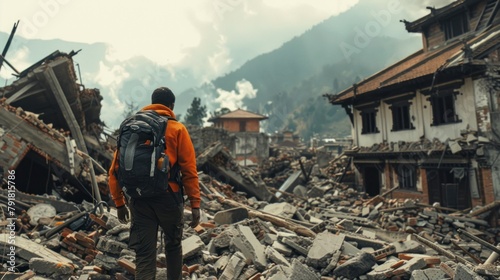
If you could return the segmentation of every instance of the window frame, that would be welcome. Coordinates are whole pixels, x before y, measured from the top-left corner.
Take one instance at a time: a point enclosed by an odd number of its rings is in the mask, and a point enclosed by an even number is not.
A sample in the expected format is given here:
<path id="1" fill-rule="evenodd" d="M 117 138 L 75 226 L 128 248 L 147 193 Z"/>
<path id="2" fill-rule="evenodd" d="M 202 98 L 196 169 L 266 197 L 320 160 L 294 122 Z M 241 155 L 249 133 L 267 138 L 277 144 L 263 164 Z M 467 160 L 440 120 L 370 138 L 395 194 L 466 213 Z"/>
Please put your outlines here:
<path id="1" fill-rule="evenodd" d="M 467 13 L 461 13 L 451 17 L 445 21 L 442 24 L 445 37 L 445 40 L 449 40 L 460 36 L 470 31 L 469 20 Z"/>
<path id="2" fill-rule="evenodd" d="M 410 112 L 410 107 L 412 103 L 406 100 L 407 101 L 402 101 L 391 104 L 390 108 L 392 115 L 392 127 L 391 131 L 413 130 L 415 128 L 412 122 L 412 118 Z"/>
<path id="3" fill-rule="evenodd" d="M 377 126 L 377 114 L 378 110 L 375 108 L 366 108 L 360 110 L 361 122 L 361 134 L 375 134 L 380 132 Z"/>
<path id="4" fill-rule="evenodd" d="M 432 115 L 432 122 L 431 126 L 436 126 L 457 123 L 461 122 L 456 110 L 456 96 L 458 93 L 451 90 L 444 90 L 444 91 L 431 94 L 427 100 L 431 103 Z M 450 111 L 450 113 L 446 112 Z"/>
<path id="5" fill-rule="evenodd" d="M 396 169 L 396 173 L 397 175 L 399 188 L 403 190 L 414 191 L 418 190 L 417 189 L 417 167 L 413 165 L 409 164 L 398 164 L 395 169 Z"/>

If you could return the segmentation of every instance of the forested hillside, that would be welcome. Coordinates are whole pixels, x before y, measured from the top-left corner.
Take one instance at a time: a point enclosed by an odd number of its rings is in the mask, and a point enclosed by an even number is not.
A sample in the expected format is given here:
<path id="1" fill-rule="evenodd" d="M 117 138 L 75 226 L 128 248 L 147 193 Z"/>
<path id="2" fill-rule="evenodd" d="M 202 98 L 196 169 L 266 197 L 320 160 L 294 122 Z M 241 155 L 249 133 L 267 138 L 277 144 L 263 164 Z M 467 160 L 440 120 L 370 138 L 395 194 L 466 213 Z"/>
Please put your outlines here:
<path id="1" fill-rule="evenodd" d="M 243 103 L 246 109 L 269 116 L 269 120 L 262 123 L 266 133 L 289 129 L 296 131 L 305 141 L 315 134 L 332 137 L 343 137 L 350 134 L 350 125 L 343 109 L 330 105 L 322 95 L 326 93 L 334 93 L 342 90 L 418 50 L 421 46 L 421 40 L 418 35 L 401 32 L 394 36 L 386 35 L 389 31 L 384 29 L 383 22 L 379 22 L 367 12 L 371 7 L 369 1 L 363 1 L 359 5 L 340 15 L 328 19 L 315 26 L 300 36 L 294 38 L 275 50 L 252 59 L 236 70 L 199 87 L 184 92 L 182 98 L 189 100 L 200 96 L 208 104 L 208 108 L 214 110 L 218 106 L 213 102 L 219 95 L 218 90 L 233 91 L 237 82 L 244 80 L 249 82 L 257 92 L 255 96 L 245 97 Z M 380 32 L 376 33 L 366 31 L 367 24 L 379 24 Z M 398 22 L 403 30 L 405 26 Z"/>

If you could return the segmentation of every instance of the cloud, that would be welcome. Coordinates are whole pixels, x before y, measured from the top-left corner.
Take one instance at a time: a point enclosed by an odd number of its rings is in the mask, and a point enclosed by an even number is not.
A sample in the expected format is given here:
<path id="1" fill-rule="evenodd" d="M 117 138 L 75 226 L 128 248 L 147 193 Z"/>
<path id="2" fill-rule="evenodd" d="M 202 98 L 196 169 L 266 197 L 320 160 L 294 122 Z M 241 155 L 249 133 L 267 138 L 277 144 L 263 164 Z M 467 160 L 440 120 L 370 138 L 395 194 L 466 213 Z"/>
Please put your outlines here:
<path id="1" fill-rule="evenodd" d="M 129 75 L 122 66 L 118 65 L 114 65 L 108 66 L 102 61 L 100 63 L 99 71 L 95 77 L 95 82 L 102 86 L 106 87 L 121 84 L 125 79 L 129 77 Z"/>
<path id="2" fill-rule="evenodd" d="M 282 1 L 278 4 L 268 0 L 245 1 L 241 0 L 215 0 L 213 1 L 199 1 L 194 5 L 186 9 L 186 15 L 199 36 L 199 44 L 184 49 L 176 67 L 184 69 L 200 79 L 199 83 L 206 82 L 235 70 L 249 60 L 263 53 L 267 53 L 279 47 L 285 42 L 309 29 L 314 25 L 331 16 L 342 12 L 353 6 L 358 1 L 326 1 L 314 0 L 310 2 L 305 0 L 297 1 Z"/>
<path id="3" fill-rule="evenodd" d="M 431 7 L 440 8 L 453 2 L 455 2 L 455 0 L 425 0 L 419 1 L 403 0 L 403 4 L 409 16 L 410 17 L 406 20 L 413 21 L 430 13 L 430 11 L 425 8 L 429 6 Z"/>
<path id="4" fill-rule="evenodd" d="M 118 0 L 99 1 L 95 0 L 81 1 L 57 0 L 27 0 L 25 5 L 20 5 L 14 1 L 8 1 L 2 2 L 0 30 L 10 32 L 12 23 L 20 19 L 18 35 L 26 38 L 53 39 L 57 38 L 69 41 L 90 43 L 99 42 L 108 42 L 116 48 L 116 57 L 125 60 L 138 55 L 143 55 L 163 64 L 175 62 L 182 57 L 178 56 L 184 48 L 197 45 L 199 36 L 185 16 L 186 10 L 191 6 L 183 2 L 195 3 L 199 1 L 178 1 L 150 0 L 146 3 L 140 1 Z"/>
<path id="5" fill-rule="evenodd" d="M 263 0 L 250 1 L 234 0 L 216 0 L 211 2 L 201 1 L 186 11 L 186 15 L 199 36 L 199 43 L 187 48 L 182 51 L 176 66 L 191 70 L 194 76 L 201 77 L 201 82 L 205 82 L 234 70 L 250 59 L 260 54 L 274 50 L 291 38 L 306 31 L 313 25 L 330 16 L 342 12 L 357 2 L 349 0 L 349 4 L 337 5 L 328 4 L 326 9 L 323 1 L 323 7 L 309 5 L 302 1 L 298 4 L 288 5 L 284 8 Z"/>
<path id="6" fill-rule="evenodd" d="M 101 61 L 99 64 L 99 71 L 95 76 L 90 73 L 85 73 L 85 79 L 97 84 L 101 88 L 107 89 L 105 93 L 106 97 L 102 102 L 103 109 L 101 112 L 101 119 L 106 120 L 107 125 L 113 125 L 120 122 L 123 117 L 119 112 L 124 112 L 126 104 L 119 94 L 122 84 L 130 75 L 123 66 L 113 64 L 109 66 L 107 61 Z"/>
<path id="7" fill-rule="evenodd" d="M 387 6 L 387 0 L 362 0 L 336 1 L 314 0 L 188 0 L 184 1 L 166 0 L 151 0 L 146 3 L 129 0 L 87 1 L 53 0 L 26 0 L 24 5 L 19 5 L 18 1 L 3 1 L 0 10 L 0 31 L 9 33 L 15 21 L 22 19 L 16 35 L 27 38 L 54 39 L 85 43 L 104 42 L 110 47 L 104 61 L 100 63 L 98 74 L 84 75 L 84 81 L 95 83 L 106 97 L 103 103 L 103 119 L 108 121 L 119 119 L 124 108 L 124 100 L 132 98 L 146 102 L 152 86 L 176 82 L 180 91 L 189 86 L 194 87 L 233 71 L 249 60 L 280 47 L 283 43 L 303 33 L 323 20 L 343 12 L 360 3 L 373 3 L 377 10 Z M 394 20 L 405 19 L 412 21 L 429 13 L 425 6 L 442 7 L 453 0 L 390 0 L 400 2 L 404 12 L 394 16 Z M 255 91 L 249 81 L 239 81 L 233 91 L 218 90 L 220 102 L 234 108 L 243 107 L 242 99 L 251 97 Z M 18 50 L 10 49 L 9 58 L 20 71 L 37 61 L 27 61 L 28 49 L 24 46 Z M 145 57 L 156 64 L 154 68 L 130 65 L 130 60 L 138 56 Z M 11 79 L 11 71 L 6 71 L 5 64 L 0 72 L 0 77 Z M 393 28 L 399 32 L 406 32 L 401 24 Z M 386 28 L 388 34 L 398 34 L 392 32 L 393 24 Z M 132 86 L 123 89 L 123 82 Z M 138 88 L 144 93 L 137 97 Z"/>
<path id="8" fill-rule="evenodd" d="M 4 1 L 0 10 L 0 31 L 8 33 L 16 20 L 22 19 L 16 35 L 27 38 L 52 39 L 89 43 L 102 42 L 111 45 L 108 61 L 124 62 L 136 56 L 143 56 L 160 65 L 184 70 L 199 78 L 199 82 L 205 82 L 236 69 L 244 63 L 258 55 L 275 49 L 294 36 L 302 33 L 322 20 L 346 10 L 357 2 L 357 0 L 345 1 L 303 0 L 291 1 L 257 0 L 253 1 L 239 0 L 188 0 L 184 1 L 166 0 L 151 0 L 146 3 L 129 0 L 86 1 L 52 0 L 26 0 L 26 5 L 20 5 L 15 1 Z"/>
<path id="9" fill-rule="evenodd" d="M 31 65 L 28 58 L 30 53 L 29 48 L 23 46 L 13 51 L 13 53 L 9 53 L 9 55 L 7 59 L 9 63 L 13 65 L 17 69 L 15 70 L 21 71 L 25 69 Z M 15 72 L 4 62 L 0 71 L 0 77 L 6 80 L 13 79 L 15 78 L 11 74 Z"/>
<path id="10" fill-rule="evenodd" d="M 360 2 L 356 0 L 344 1 L 308 0 L 256 0 L 252 1 L 240 0 L 188 0 L 184 1 L 164 0 L 151 0 L 146 3 L 131 0 L 85 1 L 53 0 L 26 0 L 26 5 L 20 5 L 15 1 L 4 1 L 0 10 L 0 31 L 9 32 L 14 22 L 21 19 L 17 35 L 28 38 L 52 39 L 57 38 L 69 41 L 90 43 L 97 42 L 105 42 L 114 46 L 113 59 L 123 61 L 138 55 L 144 56 L 162 65 L 178 65 L 185 66 L 194 61 L 198 64 L 193 71 L 204 74 L 209 78 L 234 70 L 246 61 L 262 53 L 268 52 L 278 47 L 285 41 L 304 32 L 312 26 L 329 17 L 343 12 Z M 398 0 L 411 15 L 407 19 L 414 19 L 426 12 L 425 7 L 429 5 L 439 7 L 453 0 L 425 0 L 418 2 L 411 0 Z M 387 0 L 361 0 L 375 2 L 379 5 L 386 5 Z"/>
<path id="11" fill-rule="evenodd" d="M 227 108 L 231 110 L 239 109 L 246 109 L 243 102 L 245 98 L 252 99 L 256 97 L 258 90 L 253 88 L 253 85 L 248 81 L 243 79 L 236 83 L 236 90 L 227 91 L 222 89 L 218 89 L 216 90 L 219 96 L 215 99 L 215 102 L 220 104 L 219 108 Z"/>

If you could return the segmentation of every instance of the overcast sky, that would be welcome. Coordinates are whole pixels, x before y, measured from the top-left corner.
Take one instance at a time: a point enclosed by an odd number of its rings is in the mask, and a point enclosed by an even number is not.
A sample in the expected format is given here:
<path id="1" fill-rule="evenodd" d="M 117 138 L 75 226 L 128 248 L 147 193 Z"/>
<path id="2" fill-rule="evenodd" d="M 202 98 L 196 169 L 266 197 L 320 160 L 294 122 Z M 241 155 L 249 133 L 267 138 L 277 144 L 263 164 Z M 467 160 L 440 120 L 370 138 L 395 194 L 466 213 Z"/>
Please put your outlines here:
<path id="1" fill-rule="evenodd" d="M 278 47 L 282 43 L 295 35 L 300 34 L 322 20 L 346 10 L 357 2 L 357 0 L 342 1 L 322 0 L 151 0 L 144 1 L 114 0 L 99 1 L 95 0 L 76 1 L 72 0 L 1 0 L 0 5 L 0 31 L 9 33 L 14 22 L 22 20 L 16 35 L 27 38 L 48 39 L 61 39 L 69 41 L 89 43 L 100 42 L 108 43 L 113 46 L 110 58 L 124 60 L 136 55 L 143 55 L 160 64 L 177 64 L 189 59 L 190 54 L 187 50 L 206 44 L 208 48 L 218 47 L 218 53 L 210 53 L 213 57 L 213 63 L 221 63 L 232 58 L 227 56 L 226 44 L 237 45 L 239 41 L 242 47 L 262 49 Z"/>
<path id="2" fill-rule="evenodd" d="M 186 66 L 199 61 L 201 57 L 208 58 L 215 74 L 224 74 L 233 61 L 236 52 L 239 59 L 248 60 L 259 54 L 270 51 L 329 17 L 345 11 L 356 4 L 359 0 L 174 0 L 149 0 L 145 1 L 117 0 L 107 0 L 103 1 L 91 0 L 80 1 L 72 0 L 0 0 L 0 31 L 10 33 L 12 26 L 17 20 L 22 20 L 15 36 L 20 36 L 30 39 L 59 39 L 75 42 L 90 43 L 101 42 L 111 44 L 108 59 L 123 61 L 137 55 L 142 55 L 161 65 Z M 408 13 L 415 11 L 426 13 L 425 5 L 439 6 L 451 0 L 364 0 L 369 1 L 380 2 L 381 7 L 395 1 Z M 245 61 L 236 61 L 237 66 Z M 242 52 L 248 56 L 240 56 Z"/>
<path id="3" fill-rule="evenodd" d="M 72 42 L 108 44 L 108 53 L 97 74 L 92 73 L 92 77 L 83 80 L 94 80 L 99 88 L 105 88 L 107 99 L 103 106 L 123 111 L 124 102 L 118 98 L 118 91 L 123 80 L 129 78 L 130 74 L 120 64 L 135 56 L 144 56 L 158 65 L 158 69 L 190 69 L 199 81 L 207 81 L 240 67 L 245 62 L 259 55 L 273 50 L 328 18 L 340 14 L 357 4 L 360 0 L 149 0 L 144 1 L 120 0 L 86 0 L 82 1 L 70 0 L 0 0 L 0 32 L 10 33 L 14 22 L 21 21 L 15 36 L 30 39 L 59 39 Z M 454 0 L 361 0 L 378 6 L 383 10 L 391 3 L 395 2 L 400 12 L 396 16 L 400 19 L 414 20 L 430 12 L 424 8 L 430 6 L 440 7 Z M 35 62 L 26 61 L 25 56 L 26 48 L 20 48 L 16 51 L 11 49 L 7 58 L 21 70 Z M 230 100 L 229 96 L 234 95 L 233 91 L 221 92 L 221 100 Z M 0 75 L 4 78 L 11 77 L 10 71 L 4 66 Z M 402 25 L 398 22 L 396 30 L 404 32 Z M 367 19 L 374 20 L 369 16 L 373 11 L 367 11 Z M 246 84 L 242 83 L 237 87 L 246 88 Z M 1 50 L 6 42 L 0 42 Z M 255 95 L 255 89 L 251 88 L 250 92 Z"/>

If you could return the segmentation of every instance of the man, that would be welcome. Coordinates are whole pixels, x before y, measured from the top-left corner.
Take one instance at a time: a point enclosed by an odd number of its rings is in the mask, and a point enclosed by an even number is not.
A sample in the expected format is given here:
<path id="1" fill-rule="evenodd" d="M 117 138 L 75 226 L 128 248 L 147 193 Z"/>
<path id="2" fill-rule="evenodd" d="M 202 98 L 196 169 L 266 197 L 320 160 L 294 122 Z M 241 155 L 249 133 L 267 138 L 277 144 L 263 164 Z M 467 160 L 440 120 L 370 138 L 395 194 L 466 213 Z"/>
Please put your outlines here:
<path id="1" fill-rule="evenodd" d="M 156 269 L 156 252 L 158 225 L 163 229 L 167 264 L 167 279 L 172 280 L 182 279 L 182 249 L 181 244 L 183 229 L 183 208 L 182 187 L 175 182 L 169 181 L 171 192 L 167 190 L 164 194 L 151 198 L 130 199 L 129 204 L 131 216 L 130 247 L 136 251 L 136 272 L 135 279 L 155 279 Z M 194 148 L 187 130 L 184 125 L 174 120 L 168 120 L 165 136 L 167 149 L 166 150 L 171 166 L 177 163 L 180 168 L 184 190 L 189 199 L 192 210 L 192 221 L 189 225 L 194 228 L 198 225 L 200 218 L 200 194 L 196 164 L 196 160 Z M 116 176 L 116 172 L 119 163 L 116 151 L 109 172 L 109 185 L 111 194 L 117 208 L 118 217 L 121 222 L 128 222 L 128 208 L 125 202 L 125 198 Z M 175 118 L 173 111 L 175 100 L 175 96 L 171 90 L 165 87 L 161 87 L 152 92 L 152 104 L 145 107 L 141 110 L 153 110 L 163 116 Z"/>

